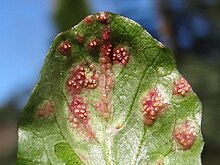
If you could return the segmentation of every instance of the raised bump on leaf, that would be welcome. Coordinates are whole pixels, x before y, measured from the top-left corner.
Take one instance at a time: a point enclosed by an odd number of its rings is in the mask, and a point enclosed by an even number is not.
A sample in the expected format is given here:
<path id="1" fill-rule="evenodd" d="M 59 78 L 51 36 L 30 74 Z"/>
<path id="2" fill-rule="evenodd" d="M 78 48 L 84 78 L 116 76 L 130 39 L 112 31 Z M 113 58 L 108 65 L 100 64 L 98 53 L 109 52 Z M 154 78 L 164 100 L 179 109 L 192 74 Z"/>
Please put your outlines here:
<path id="1" fill-rule="evenodd" d="M 106 12 L 101 12 L 96 15 L 96 20 L 104 23 L 109 23 L 107 22 L 108 18 L 108 13 Z"/>
<path id="2" fill-rule="evenodd" d="M 93 17 L 94 16 L 91 15 L 87 16 L 85 19 L 84 17 L 84 22 L 88 25 L 93 23 L 94 19 L 93 21 Z"/>
<path id="3" fill-rule="evenodd" d="M 88 69 L 90 73 L 91 74 L 86 73 L 86 69 L 85 66 L 81 65 L 77 65 L 74 69 L 70 75 L 69 80 L 68 78 L 67 83 L 68 91 L 69 91 L 74 94 L 80 94 L 82 92 L 83 88 L 93 89 L 98 87 L 98 74 L 96 73 L 96 69 L 94 65 L 92 64 L 90 64 Z"/>
<path id="4" fill-rule="evenodd" d="M 73 99 L 71 104 L 70 106 L 70 110 L 73 115 L 74 116 L 70 115 L 70 116 L 74 118 L 71 118 L 71 121 L 73 125 L 73 127 L 79 127 L 77 126 L 81 123 L 86 125 L 87 123 L 88 125 L 88 119 L 89 121 L 87 106 L 84 101 L 81 96 L 76 95 Z"/>
<path id="5" fill-rule="evenodd" d="M 82 44 L 84 41 L 84 36 L 83 35 L 78 33 L 79 32 L 75 32 L 77 42 L 80 44 Z"/>
<path id="6" fill-rule="evenodd" d="M 185 78 L 181 77 L 179 79 L 174 82 L 174 86 L 173 93 L 177 95 L 184 96 L 185 96 L 191 91 L 191 87 L 187 81 L 186 82 Z"/>
<path id="7" fill-rule="evenodd" d="M 178 143 L 180 147 L 179 148 L 181 148 L 185 150 L 190 149 L 194 143 L 197 137 L 195 130 L 195 129 L 192 122 L 188 120 L 187 120 L 182 123 L 176 125 L 173 132 L 173 139 Z M 178 148 L 178 146 L 176 147 Z"/>
<path id="8" fill-rule="evenodd" d="M 167 103 L 165 103 L 164 99 L 160 93 L 158 89 L 152 89 L 143 100 L 142 103 L 142 111 L 144 119 L 144 123 L 147 125 L 151 125 L 154 124 L 154 123 L 162 111 L 167 107 Z"/>
<path id="9" fill-rule="evenodd" d="M 99 41 L 97 39 L 94 39 L 90 40 L 88 44 L 88 48 L 91 49 L 97 48 L 98 44 L 99 46 Z"/>
<path id="10" fill-rule="evenodd" d="M 128 63 L 129 59 L 129 54 L 126 47 L 120 46 L 116 46 L 118 47 L 114 48 L 113 52 L 113 56 L 112 57 L 113 61 L 120 64 L 125 65 Z"/>
<path id="11" fill-rule="evenodd" d="M 63 55 L 70 55 L 71 53 L 71 44 L 67 41 L 63 41 L 63 43 L 62 41 L 58 47 L 58 51 Z"/>

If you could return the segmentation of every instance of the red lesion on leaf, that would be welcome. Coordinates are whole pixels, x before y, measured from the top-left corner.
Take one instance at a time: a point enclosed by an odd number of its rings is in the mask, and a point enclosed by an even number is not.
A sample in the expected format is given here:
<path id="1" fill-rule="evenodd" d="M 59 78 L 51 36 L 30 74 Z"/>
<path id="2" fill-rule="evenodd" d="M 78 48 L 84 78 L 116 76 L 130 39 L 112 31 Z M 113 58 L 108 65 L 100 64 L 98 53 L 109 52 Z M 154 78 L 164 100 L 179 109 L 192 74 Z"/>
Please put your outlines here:
<path id="1" fill-rule="evenodd" d="M 87 134 L 89 138 L 94 138 L 94 133 L 91 128 L 89 124 L 89 114 L 88 110 L 87 105 L 82 96 L 79 96 L 82 94 L 83 90 L 90 89 L 90 90 L 94 89 L 98 87 L 99 79 L 99 77 L 97 73 L 95 65 L 86 63 L 87 64 L 81 64 L 76 66 L 72 71 L 68 79 L 67 80 L 67 90 L 71 98 L 71 102 L 69 104 L 69 110 L 70 108 L 69 116 L 69 120 L 73 128 L 85 128 L 82 130 L 86 130 Z"/>
<path id="2" fill-rule="evenodd" d="M 128 62 L 129 60 L 129 54 L 127 49 L 125 48 L 127 47 L 120 46 L 115 48 L 114 47 L 113 53 L 113 57 L 112 55 L 113 62 L 118 63 L 116 64 L 121 64 L 125 66 Z"/>
<path id="3" fill-rule="evenodd" d="M 174 86 L 173 91 L 174 94 L 182 96 L 186 96 L 192 89 L 188 82 L 182 77 L 179 78 L 179 79 L 174 82 Z"/>
<path id="4" fill-rule="evenodd" d="M 107 22 L 108 18 L 108 13 L 106 12 L 101 12 L 96 15 L 96 20 L 104 23 L 109 23 Z"/>
<path id="5" fill-rule="evenodd" d="M 97 48 L 97 47 L 99 44 L 99 40 L 97 39 L 93 39 L 89 41 L 88 45 L 88 49 L 91 49 L 89 50 L 96 48 Z"/>
<path id="6" fill-rule="evenodd" d="M 100 59 L 100 73 L 101 71 L 100 78 L 100 84 L 101 96 L 100 100 L 96 105 L 96 109 L 103 114 L 104 117 L 107 118 L 109 117 L 111 110 L 111 91 L 113 87 L 114 82 L 113 78 L 112 69 L 112 61 L 111 57 L 112 49 L 112 45 L 110 41 L 110 29 L 106 27 L 104 27 L 103 30 L 103 34 L 105 34 L 103 40 L 103 45 L 101 46 Z"/>
<path id="7" fill-rule="evenodd" d="M 42 118 L 46 118 L 52 115 L 54 111 L 54 109 L 53 105 L 51 101 L 48 101 L 44 103 L 42 107 L 37 110 L 36 114 L 37 116 Z"/>
<path id="8" fill-rule="evenodd" d="M 89 89 L 94 89 L 98 87 L 99 79 L 99 77 L 97 73 L 95 65 L 91 64 L 90 64 L 88 69 L 87 70 L 89 70 L 87 74 L 86 68 L 84 65 L 77 65 L 72 72 L 68 80 L 67 79 L 67 83 L 68 91 L 71 93 L 76 94 L 80 94 L 84 88 Z"/>
<path id="9" fill-rule="evenodd" d="M 87 16 L 83 21 L 87 24 L 88 24 L 88 25 L 93 23 L 94 19 L 93 21 L 93 16 L 91 15 Z"/>
<path id="10" fill-rule="evenodd" d="M 165 103 L 164 99 L 160 93 L 158 89 L 152 89 L 143 100 L 142 103 L 142 112 L 144 119 L 144 124 L 149 125 L 155 124 L 154 123 L 163 110 L 167 107 L 167 103 Z"/>
<path id="11" fill-rule="evenodd" d="M 108 41 L 110 40 L 110 28 L 106 27 L 103 28 L 102 39 L 105 41 L 103 42 Z"/>
<path id="12" fill-rule="evenodd" d="M 73 99 L 70 105 L 70 109 L 69 120 L 73 128 L 80 128 L 84 127 L 86 129 L 87 133 L 87 134 L 91 139 L 94 135 L 94 133 L 91 128 L 89 124 L 89 121 L 90 119 L 88 110 L 87 105 L 83 99 L 80 95 L 75 95 L 74 94 Z"/>
<path id="13" fill-rule="evenodd" d="M 70 55 L 71 53 L 71 44 L 67 41 L 63 41 L 63 43 L 62 41 L 58 47 L 58 50 L 62 55 L 67 56 L 65 55 Z"/>
<path id="14" fill-rule="evenodd" d="M 190 149 L 194 143 L 197 137 L 194 126 L 193 125 L 189 120 L 187 120 L 182 123 L 181 123 L 176 126 L 175 127 L 173 133 L 173 138 L 175 141 L 179 146 L 179 148 L 183 149 L 184 150 Z"/>

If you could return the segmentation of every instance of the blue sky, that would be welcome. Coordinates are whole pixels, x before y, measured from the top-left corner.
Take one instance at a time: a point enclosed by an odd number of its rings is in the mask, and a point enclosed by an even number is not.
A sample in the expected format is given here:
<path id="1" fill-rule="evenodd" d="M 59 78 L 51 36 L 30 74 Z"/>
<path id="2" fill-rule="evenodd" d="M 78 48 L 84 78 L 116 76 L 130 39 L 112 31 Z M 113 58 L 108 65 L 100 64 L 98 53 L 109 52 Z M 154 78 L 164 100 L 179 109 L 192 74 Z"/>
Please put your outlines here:
<path id="1" fill-rule="evenodd" d="M 20 93 L 27 88 L 32 88 L 36 82 L 38 78 L 39 72 L 46 54 L 51 42 L 55 35 L 55 31 L 51 17 L 52 17 L 52 10 L 53 6 L 51 0 L 19 0 L 21 1 L 13 0 L 8 0 L 4 1 L 1 1 L 0 20 L 0 39 L 1 37 L 0 46 L 0 73 L 1 77 L 0 86 L 0 107 L 14 94 Z"/>

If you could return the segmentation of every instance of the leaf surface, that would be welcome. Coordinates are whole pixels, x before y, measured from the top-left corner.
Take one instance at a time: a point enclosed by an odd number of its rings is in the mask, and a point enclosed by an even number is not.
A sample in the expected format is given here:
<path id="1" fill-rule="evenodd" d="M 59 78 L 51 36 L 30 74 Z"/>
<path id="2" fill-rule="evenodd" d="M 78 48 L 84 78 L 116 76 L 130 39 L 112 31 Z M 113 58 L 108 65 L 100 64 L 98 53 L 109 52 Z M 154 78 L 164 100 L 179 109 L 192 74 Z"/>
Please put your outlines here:
<path id="1" fill-rule="evenodd" d="M 163 164 L 167 165 L 184 164 L 201 164 L 200 158 L 203 145 L 201 133 L 201 104 L 198 98 L 188 83 L 178 72 L 172 52 L 154 38 L 137 23 L 125 17 L 106 12 L 101 12 L 87 17 L 71 30 L 59 34 L 53 41 L 41 72 L 40 78 L 29 100 L 20 117 L 18 133 L 18 141 L 17 164 L 80 164 L 109 165 L 117 164 L 122 165 L 133 164 Z"/>

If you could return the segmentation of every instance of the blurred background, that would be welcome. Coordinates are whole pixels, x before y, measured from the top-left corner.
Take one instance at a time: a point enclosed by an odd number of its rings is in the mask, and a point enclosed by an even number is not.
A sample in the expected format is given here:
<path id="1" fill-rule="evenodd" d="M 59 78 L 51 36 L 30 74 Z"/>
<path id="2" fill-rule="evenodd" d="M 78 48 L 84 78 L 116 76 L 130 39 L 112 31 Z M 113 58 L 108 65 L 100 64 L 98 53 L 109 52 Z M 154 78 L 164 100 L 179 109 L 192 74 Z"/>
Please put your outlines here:
<path id="1" fill-rule="evenodd" d="M 202 159 L 203 165 L 215 165 L 220 164 L 220 97 L 220 4 L 220 0 L 125 0 L 111 0 L 107 1 L 99 0 L 22 0 L 8 0 L 1 2 L 0 9 L 0 87 L 0 165 L 8 165 L 15 164 L 17 140 L 17 123 L 19 114 L 27 102 L 32 90 L 38 79 L 39 73 L 50 45 L 55 36 L 62 31 L 67 30 L 77 23 L 87 15 L 100 11 L 110 11 L 130 18 L 138 22 L 156 38 L 172 49 L 175 53 L 179 70 L 184 75 L 200 98 L 203 104 L 203 114 L 202 127 L 205 143 Z"/>

